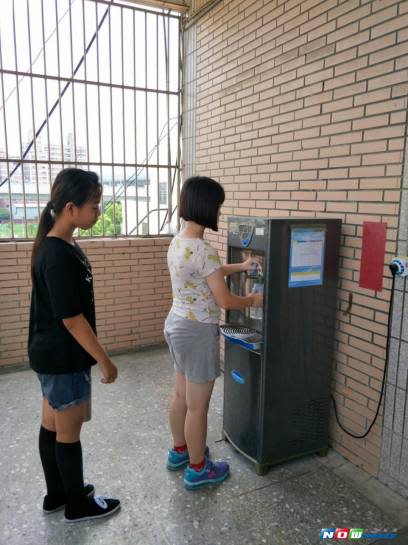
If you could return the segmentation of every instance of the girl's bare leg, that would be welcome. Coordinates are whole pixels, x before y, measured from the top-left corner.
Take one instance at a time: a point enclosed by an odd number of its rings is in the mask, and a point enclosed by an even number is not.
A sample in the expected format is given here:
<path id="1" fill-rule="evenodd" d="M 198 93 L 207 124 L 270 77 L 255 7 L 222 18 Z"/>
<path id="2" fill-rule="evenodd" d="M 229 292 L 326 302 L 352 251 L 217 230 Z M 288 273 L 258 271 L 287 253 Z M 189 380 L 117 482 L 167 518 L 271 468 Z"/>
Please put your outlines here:
<path id="1" fill-rule="evenodd" d="M 172 397 L 170 402 L 169 417 L 170 426 L 173 437 L 174 446 L 181 446 L 186 444 L 186 441 L 184 433 L 185 422 L 187 410 L 186 395 L 186 380 L 184 375 L 176 371 L 175 385 Z"/>
<path id="2" fill-rule="evenodd" d="M 186 383 L 186 393 L 187 411 L 185 421 L 185 427 L 184 431 L 189 453 L 191 464 L 200 464 L 204 458 L 207 434 L 207 415 L 210 401 L 214 385 L 214 381 L 203 383 L 193 383 L 187 380 Z"/>
<path id="3" fill-rule="evenodd" d="M 84 417 L 85 407 L 85 402 L 84 404 L 76 405 L 60 411 L 55 410 L 54 412 L 56 432 L 57 432 L 57 442 L 62 443 L 74 443 L 80 441 L 80 433 Z"/>

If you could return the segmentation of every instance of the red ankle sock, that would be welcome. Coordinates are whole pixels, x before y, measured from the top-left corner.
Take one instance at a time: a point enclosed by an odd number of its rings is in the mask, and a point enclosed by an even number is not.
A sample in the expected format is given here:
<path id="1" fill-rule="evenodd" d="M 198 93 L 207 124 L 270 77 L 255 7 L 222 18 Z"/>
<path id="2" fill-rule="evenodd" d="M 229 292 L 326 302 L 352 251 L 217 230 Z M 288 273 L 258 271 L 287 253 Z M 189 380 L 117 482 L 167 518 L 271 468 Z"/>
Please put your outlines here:
<path id="1" fill-rule="evenodd" d="M 173 447 L 176 452 L 181 453 L 185 452 L 186 449 L 187 451 L 187 444 L 186 444 L 179 446 L 175 446 Z"/>
<path id="2" fill-rule="evenodd" d="M 191 468 L 198 472 L 202 470 L 204 468 L 205 464 L 205 457 L 202 462 L 197 464 L 189 464 Z"/>

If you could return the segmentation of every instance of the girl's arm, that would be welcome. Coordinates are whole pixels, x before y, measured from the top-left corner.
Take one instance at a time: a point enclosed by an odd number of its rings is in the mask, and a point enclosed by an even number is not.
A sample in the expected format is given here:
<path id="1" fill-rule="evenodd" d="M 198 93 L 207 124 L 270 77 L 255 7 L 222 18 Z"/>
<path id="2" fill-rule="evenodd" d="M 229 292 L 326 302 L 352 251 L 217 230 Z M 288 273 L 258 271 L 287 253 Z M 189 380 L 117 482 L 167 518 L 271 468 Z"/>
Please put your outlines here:
<path id="1" fill-rule="evenodd" d="M 73 317 L 63 319 L 62 321 L 67 330 L 82 347 L 85 350 L 97 361 L 103 376 L 100 382 L 107 383 L 114 382 L 118 374 L 117 369 L 99 342 L 93 330 L 83 314 L 80 314 Z"/>
<path id="2" fill-rule="evenodd" d="M 237 272 L 243 272 L 242 265 L 243 267 L 243 263 L 237 263 L 235 264 L 226 264 L 221 267 L 223 275 L 226 276 L 233 274 Z"/>
<path id="3" fill-rule="evenodd" d="M 263 303 L 263 294 L 258 293 L 245 296 L 238 296 L 231 293 L 227 286 L 224 278 L 223 266 L 205 278 L 218 306 L 224 309 L 243 309 L 251 306 L 258 307 L 262 307 Z"/>
<path id="4" fill-rule="evenodd" d="M 223 265 L 221 269 L 222 269 L 223 275 L 226 276 L 233 274 L 237 272 L 244 272 L 250 270 L 258 264 L 256 260 L 252 258 L 249 258 L 245 261 L 240 263 L 228 264 Z"/>

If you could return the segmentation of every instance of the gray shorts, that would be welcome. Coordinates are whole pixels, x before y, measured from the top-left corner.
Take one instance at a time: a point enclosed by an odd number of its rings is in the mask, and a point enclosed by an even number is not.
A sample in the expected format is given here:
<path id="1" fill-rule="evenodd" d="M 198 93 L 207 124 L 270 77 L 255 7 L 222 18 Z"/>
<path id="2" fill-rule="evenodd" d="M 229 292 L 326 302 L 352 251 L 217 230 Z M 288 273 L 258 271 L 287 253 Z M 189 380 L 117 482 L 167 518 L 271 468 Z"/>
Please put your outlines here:
<path id="1" fill-rule="evenodd" d="M 218 324 L 200 322 L 187 319 L 180 316 L 171 311 L 166 319 L 164 329 L 164 335 L 168 344 L 175 370 L 181 372 L 190 382 L 197 383 L 205 383 L 215 380 L 220 374 L 220 336 Z"/>

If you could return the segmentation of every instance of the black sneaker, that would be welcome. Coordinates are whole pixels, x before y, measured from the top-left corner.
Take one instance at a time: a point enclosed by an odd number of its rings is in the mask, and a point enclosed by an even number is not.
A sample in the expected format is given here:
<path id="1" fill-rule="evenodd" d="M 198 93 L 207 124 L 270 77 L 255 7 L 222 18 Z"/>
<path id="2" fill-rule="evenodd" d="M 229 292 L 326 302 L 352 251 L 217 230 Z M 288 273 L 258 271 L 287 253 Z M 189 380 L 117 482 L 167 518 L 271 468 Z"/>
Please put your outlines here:
<path id="1" fill-rule="evenodd" d="M 120 501 L 116 499 L 113 499 L 102 496 L 97 496 L 93 497 L 85 497 L 73 507 L 69 508 L 66 504 L 65 511 L 65 522 L 76 522 L 97 519 L 109 516 L 120 509 Z"/>
<path id="2" fill-rule="evenodd" d="M 46 495 L 43 501 L 43 512 L 46 514 L 50 514 L 60 510 L 65 507 L 66 500 L 64 495 L 57 497 L 53 497 Z M 95 487 L 91 484 L 84 485 L 84 495 L 90 497 L 94 495 L 95 491 Z"/>

